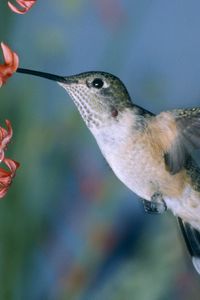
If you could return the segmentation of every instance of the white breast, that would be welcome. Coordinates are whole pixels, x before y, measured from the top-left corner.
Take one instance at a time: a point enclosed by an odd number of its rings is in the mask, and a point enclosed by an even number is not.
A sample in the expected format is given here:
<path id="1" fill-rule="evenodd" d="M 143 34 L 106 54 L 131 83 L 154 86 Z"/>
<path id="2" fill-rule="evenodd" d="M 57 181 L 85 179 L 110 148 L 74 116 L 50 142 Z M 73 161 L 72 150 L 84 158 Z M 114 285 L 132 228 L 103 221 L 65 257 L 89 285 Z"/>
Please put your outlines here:
<path id="1" fill-rule="evenodd" d="M 136 129 L 134 132 L 134 118 L 133 114 L 126 114 L 120 121 L 115 123 L 111 122 L 107 125 L 97 130 L 92 131 L 100 148 L 102 153 L 118 178 L 130 189 L 135 193 L 141 197 L 145 199 L 149 200 L 157 188 L 156 181 L 152 182 L 152 178 L 155 178 L 156 168 L 155 164 L 151 161 L 151 157 L 147 156 L 145 144 L 143 142 L 139 142 L 139 133 Z"/>

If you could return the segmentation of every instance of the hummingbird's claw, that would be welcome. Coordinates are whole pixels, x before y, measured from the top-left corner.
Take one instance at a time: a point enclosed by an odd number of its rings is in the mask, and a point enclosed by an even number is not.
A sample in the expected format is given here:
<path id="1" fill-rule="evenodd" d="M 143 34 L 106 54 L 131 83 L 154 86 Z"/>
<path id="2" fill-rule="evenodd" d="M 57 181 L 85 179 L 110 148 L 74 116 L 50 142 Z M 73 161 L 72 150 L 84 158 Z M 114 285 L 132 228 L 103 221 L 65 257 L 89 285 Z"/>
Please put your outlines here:
<path id="1" fill-rule="evenodd" d="M 160 214 L 164 213 L 167 209 L 167 206 L 165 202 L 162 197 L 162 194 L 158 192 L 154 194 L 153 194 L 150 201 L 144 199 L 142 200 L 143 202 L 145 212 L 151 214 Z"/>

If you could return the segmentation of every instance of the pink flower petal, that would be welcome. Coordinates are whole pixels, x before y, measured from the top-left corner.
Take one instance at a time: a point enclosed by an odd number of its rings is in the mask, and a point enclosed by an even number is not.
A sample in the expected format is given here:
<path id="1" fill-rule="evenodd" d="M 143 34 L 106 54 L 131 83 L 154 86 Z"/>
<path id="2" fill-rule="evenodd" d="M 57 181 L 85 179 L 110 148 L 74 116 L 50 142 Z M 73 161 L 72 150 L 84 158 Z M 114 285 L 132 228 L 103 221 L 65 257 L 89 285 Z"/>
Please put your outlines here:
<path id="1" fill-rule="evenodd" d="M 16 0 L 16 1 L 23 9 L 20 10 L 20 9 L 16 7 L 9 1 L 8 0 L 8 5 L 11 10 L 16 13 L 20 14 L 24 14 L 31 9 L 31 8 L 36 2 L 36 0 Z"/>
<path id="2" fill-rule="evenodd" d="M 20 0 L 16 0 L 17 3 L 24 8 L 28 7 L 26 6 L 28 5 L 24 2 L 26 1 Z M 28 3 L 28 2 L 27 1 L 27 3 Z"/>
<path id="3" fill-rule="evenodd" d="M 5 157 L 4 151 L 6 150 L 7 145 L 10 141 L 12 137 L 13 133 L 13 132 L 10 120 L 6 120 L 5 122 L 7 126 L 7 129 L 0 127 L 0 162 L 2 162 L 6 165 L 7 169 L 0 167 L 0 198 L 1 198 L 5 196 L 9 188 L 16 173 L 16 170 L 19 168 L 20 164 L 12 159 L 6 158 Z"/>
<path id="4" fill-rule="evenodd" d="M 0 188 L 0 198 L 3 198 L 6 194 L 8 192 L 8 188 L 10 187 L 3 187 L 5 188 Z"/>
<path id="5" fill-rule="evenodd" d="M 3 53 L 3 55 L 5 62 L 4 64 L 0 64 L 0 88 L 7 80 L 17 69 L 19 64 L 19 60 L 18 55 L 9 48 L 6 44 L 2 43 L 1 42 L 1 46 Z"/>
<path id="6" fill-rule="evenodd" d="M 0 168 L 0 198 L 3 198 L 6 194 L 12 182 L 12 180 L 16 173 L 16 171 L 19 167 L 21 165 L 17 162 L 11 159 L 5 157 L 4 162 L 9 169 L 9 171 L 6 170 L 2 168 Z"/>
<path id="7" fill-rule="evenodd" d="M 17 162 L 11 159 L 7 158 L 6 159 L 5 157 L 4 162 L 10 170 L 11 174 L 10 175 L 12 179 L 15 175 L 17 169 L 19 168 L 20 164 Z"/>
<path id="8" fill-rule="evenodd" d="M 8 120 L 6 120 L 7 130 L 5 128 L 1 127 L 0 128 L 0 163 L 4 158 L 4 150 L 6 149 L 7 145 L 10 141 L 12 137 L 13 133 L 12 127 L 10 121 Z"/>

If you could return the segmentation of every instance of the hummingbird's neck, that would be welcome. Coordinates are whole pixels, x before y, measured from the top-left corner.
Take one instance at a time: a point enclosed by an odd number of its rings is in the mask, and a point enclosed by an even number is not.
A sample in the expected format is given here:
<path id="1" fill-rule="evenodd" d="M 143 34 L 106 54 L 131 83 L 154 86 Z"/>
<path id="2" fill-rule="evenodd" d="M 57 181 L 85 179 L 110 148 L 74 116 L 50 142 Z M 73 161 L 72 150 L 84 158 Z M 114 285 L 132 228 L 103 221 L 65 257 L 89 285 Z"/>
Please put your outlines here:
<path id="1" fill-rule="evenodd" d="M 105 158 L 109 161 L 109 159 L 113 154 L 113 152 L 118 153 L 119 149 L 125 145 L 132 145 L 134 138 L 138 136 L 144 129 L 146 120 L 143 115 L 139 115 L 135 112 L 134 108 L 131 109 L 123 109 L 125 110 L 119 114 L 118 120 L 114 120 L 110 119 L 109 121 L 104 123 L 98 127 L 94 127 L 90 128 L 91 133 L 93 134 L 100 149 Z"/>
<path id="2" fill-rule="evenodd" d="M 67 88 L 67 92 L 73 101 L 77 108 L 83 120 L 86 124 L 87 126 L 90 130 L 99 128 L 103 125 L 105 116 L 99 112 L 90 104 L 84 99 L 81 97 L 77 96 L 75 91 L 73 89 Z"/>
<path id="3" fill-rule="evenodd" d="M 143 130 L 146 125 L 146 120 L 144 116 L 140 114 L 138 114 L 138 109 L 133 106 L 134 107 L 128 108 L 126 108 L 119 112 L 117 117 L 113 117 L 109 116 L 102 118 L 98 125 L 99 126 L 93 126 L 89 128 L 90 130 L 96 138 L 97 139 L 102 139 L 106 142 L 120 143 L 120 141 L 122 137 L 127 140 L 132 134 Z"/>

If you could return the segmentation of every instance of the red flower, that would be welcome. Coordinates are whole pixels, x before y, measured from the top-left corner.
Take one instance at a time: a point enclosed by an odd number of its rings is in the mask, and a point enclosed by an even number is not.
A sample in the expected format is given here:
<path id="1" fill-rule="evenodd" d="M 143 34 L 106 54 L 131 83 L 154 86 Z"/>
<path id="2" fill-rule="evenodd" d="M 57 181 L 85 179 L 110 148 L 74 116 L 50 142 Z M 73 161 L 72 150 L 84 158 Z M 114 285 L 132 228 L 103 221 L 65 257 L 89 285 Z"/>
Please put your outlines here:
<path id="1" fill-rule="evenodd" d="M 9 120 L 6 120 L 5 122 L 7 126 L 8 129 L 7 130 L 1 127 L 0 128 L 0 163 L 4 158 L 4 150 L 6 150 L 7 145 L 10 141 L 12 137 L 13 133 L 11 124 Z"/>
<path id="2" fill-rule="evenodd" d="M 2 49 L 5 62 L 4 64 L 0 64 L 0 87 L 5 83 L 8 78 L 12 76 L 13 73 L 17 70 L 19 63 L 19 59 L 17 54 L 11 50 L 8 46 L 3 43 L 1 43 L 1 47 Z"/>
<path id="3" fill-rule="evenodd" d="M 16 13 L 20 14 L 24 14 L 31 9 L 31 8 L 36 2 L 36 0 L 16 0 L 16 1 L 22 8 L 21 10 L 13 5 L 10 1 L 8 1 L 8 5 L 11 10 Z"/>
<path id="4" fill-rule="evenodd" d="M 0 162 L 1 162 L 5 163 L 9 170 L 6 170 L 2 168 L 0 168 L 0 198 L 4 197 L 8 190 L 12 182 L 12 180 L 15 175 L 17 168 L 20 166 L 19 163 L 11 159 L 5 158 L 4 150 L 5 151 L 7 147 L 7 145 L 10 141 L 12 137 L 13 133 L 11 124 L 9 120 L 6 120 L 7 129 L 0 127 Z"/>
<path id="5" fill-rule="evenodd" d="M 12 180 L 15 175 L 17 169 L 20 165 L 19 163 L 11 159 L 6 158 L 5 157 L 3 161 L 9 169 L 9 171 L 5 170 L 2 168 L 0 168 L 0 198 L 3 198 L 6 194 L 12 182 Z"/>

